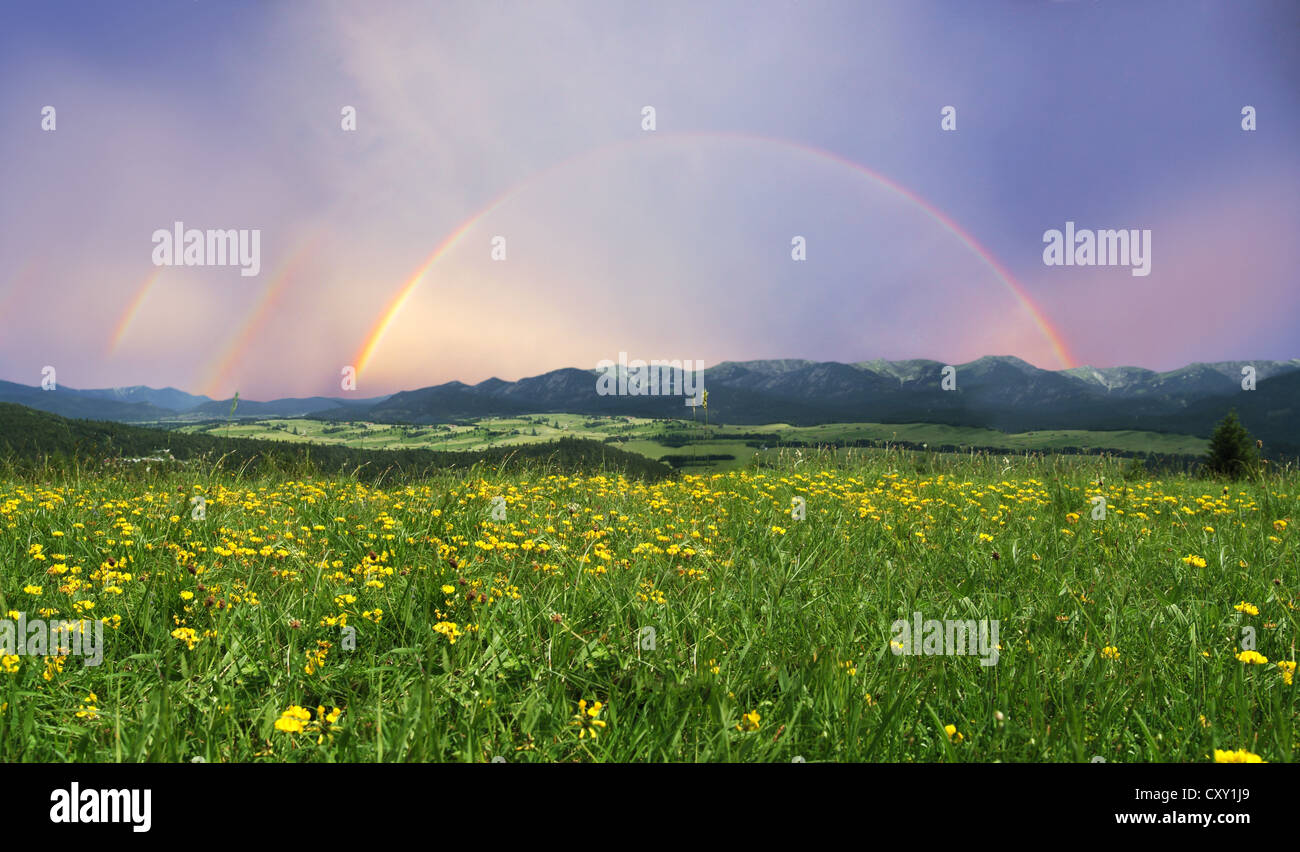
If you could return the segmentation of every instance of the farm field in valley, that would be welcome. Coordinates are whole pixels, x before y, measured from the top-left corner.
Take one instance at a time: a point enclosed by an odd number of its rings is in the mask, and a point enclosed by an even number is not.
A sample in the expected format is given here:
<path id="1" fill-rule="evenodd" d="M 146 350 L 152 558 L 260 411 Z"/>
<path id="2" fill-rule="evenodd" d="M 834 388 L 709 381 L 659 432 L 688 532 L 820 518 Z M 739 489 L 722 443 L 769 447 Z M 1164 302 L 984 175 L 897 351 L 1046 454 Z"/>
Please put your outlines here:
<path id="1" fill-rule="evenodd" d="M 301 419 L 276 419 L 182 426 L 179 431 L 275 440 L 340 444 L 357 448 L 380 449 L 419 448 L 466 451 L 550 441 L 564 436 L 617 441 L 615 446 L 653 458 L 678 457 L 692 470 L 736 470 L 746 468 L 756 454 L 767 460 L 781 441 L 808 444 L 850 444 L 856 441 L 903 442 L 914 445 L 949 446 L 973 449 L 996 448 L 1019 452 L 1050 452 L 1072 447 L 1097 452 L 1105 451 L 1197 456 L 1205 453 L 1208 441 L 1194 436 L 1138 431 L 1049 430 L 1008 434 L 989 429 L 931 424 L 838 423 L 804 428 L 783 424 L 705 426 L 702 414 L 697 421 L 620 417 L 600 417 L 566 414 L 541 414 L 510 418 L 487 418 L 455 424 L 410 426 L 397 424 Z M 731 459 L 701 457 L 730 455 Z"/>

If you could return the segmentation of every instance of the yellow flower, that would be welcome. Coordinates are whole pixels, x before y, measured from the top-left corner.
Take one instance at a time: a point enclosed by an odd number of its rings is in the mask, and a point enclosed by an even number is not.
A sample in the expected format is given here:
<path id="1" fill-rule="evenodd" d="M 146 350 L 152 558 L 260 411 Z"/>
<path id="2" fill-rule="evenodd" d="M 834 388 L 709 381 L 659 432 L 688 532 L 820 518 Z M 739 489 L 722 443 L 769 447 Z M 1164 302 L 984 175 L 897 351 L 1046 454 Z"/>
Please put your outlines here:
<path id="1" fill-rule="evenodd" d="M 320 647 L 315 650 L 309 650 L 305 652 L 307 662 L 304 668 L 304 672 L 309 675 L 313 674 L 325 665 L 327 654 L 328 656 L 329 643 L 319 643 Z"/>
<path id="2" fill-rule="evenodd" d="M 1285 530 L 1288 525 L 1286 520 L 1274 520 L 1273 525 L 1274 529 L 1280 532 Z"/>
<path id="3" fill-rule="evenodd" d="M 1241 652 L 1236 655 L 1236 659 L 1244 663 L 1251 664 L 1267 664 L 1268 660 L 1265 656 L 1253 650 L 1247 650 Z"/>
<path id="4" fill-rule="evenodd" d="M 1293 679 L 1296 667 L 1296 661 L 1280 661 L 1276 664 L 1281 671 L 1285 685 L 1292 685 Z"/>
<path id="5" fill-rule="evenodd" d="M 598 718 L 604 706 L 602 702 L 596 701 L 589 706 L 586 700 L 582 699 L 578 704 L 578 710 L 569 725 L 580 727 L 579 740 L 589 735 L 594 741 L 597 737 L 597 729 L 602 729 L 606 727 L 606 722 Z"/>
<path id="6" fill-rule="evenodd" d="M 98 718 L 98 709 L 97 707 L 98 699 L 95 693 L 91 692 L 87 696 L 83 701 L 84 707 L 75 714 L 77 718 L 92 720 Z"/>
<path id="7" fill-rule="evenodd" d="M 186 644 L 188 650 L 193 650 L 200 640 L 194 629 L 182 627 L 172 631 L 170 635 Z"/>
<path id="8" fill-rule="evenodd" d="M 1206 560 L 1199 556 L 1190 554 L 1182 559 L 1184 563 L 1192 565 L 1199 568 L 1205 568 L 1207 564 Z"/>
<path id="9" fill-rule="evenodd" d="M 1216 763 L 1265 763 L 1260 756 L 1243 749 L 1233 751 L 1229 751 L 1216 749 L 1214 752 L 1214 759 Z"/>
<path id="10" fill-rule="evenodd" d="M 1102 650 L 1102 656 L 1107 659 L 1114 660 L 1120 660 L 1120 654 L 1117 647 L 1107 645 Z"/>
<path id="11" fill-rule="evenodd" d="M 441 621 L 434 625 L 433 630 L 438 633 L 443 634 L 448 640 L 450 644 L 454 644 L 459 637 L 463 635 L 455 622 Z"/>
<path id="12" fill-rule="evenodd" d="M 761 715 L 755 710 L 751 710 L 750 712 L 742 715 L 740 723 L 735 726 L 738 731 L 756 731 L 760 728 Z"/>
<path id="13" fill-rule="evenodd" d="M 1240 612 L 1254 616 L 1259 614 L 1259 609 L 1254 605 L 1243 601 L 1233 608 L 1238 612 Z"/>
<path id="14" fill-rule="evenodd" d="M 292 705 L 283 712 L 275 724 L 275 728 L 283 732 L 294 733 L 299 733 L 304 731 L 306 724 L 310 719 L 310 712 L 300 706 Z"/>
<path id="15" fill-rule="evenodd" d="M 55 674 L 62 674 L 67 656 L 60 656 L 56 657 L 45 657 L 45 670 L 42 677 L 47 681 L 51 681 Z"/>
<path id="16" fill-rule="evenodd" d="M 950 724 L 945 726 L 944 730 L 951 742 L 958 743 L 962 742 L 964 740 L 964 736 L 958 731 L 955 725 Z"/>

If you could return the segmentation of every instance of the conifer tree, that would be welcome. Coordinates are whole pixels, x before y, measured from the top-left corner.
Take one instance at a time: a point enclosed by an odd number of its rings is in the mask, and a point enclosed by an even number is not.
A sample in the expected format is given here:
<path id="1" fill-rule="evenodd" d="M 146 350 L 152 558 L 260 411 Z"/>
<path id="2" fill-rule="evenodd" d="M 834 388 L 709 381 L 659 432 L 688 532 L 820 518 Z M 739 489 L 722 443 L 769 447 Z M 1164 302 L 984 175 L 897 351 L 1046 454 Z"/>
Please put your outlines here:
<path id="1" fill-rule="evenodd" d="M 1251 474 L 1257 465 L 1256 442 L 1238 418 L 1235 410 L 1231 410 L 1219 423 L 1211 436 L 1209 448 L 1205 463 L 1206 470 L 1213 474 L 1237 478 Z"/>

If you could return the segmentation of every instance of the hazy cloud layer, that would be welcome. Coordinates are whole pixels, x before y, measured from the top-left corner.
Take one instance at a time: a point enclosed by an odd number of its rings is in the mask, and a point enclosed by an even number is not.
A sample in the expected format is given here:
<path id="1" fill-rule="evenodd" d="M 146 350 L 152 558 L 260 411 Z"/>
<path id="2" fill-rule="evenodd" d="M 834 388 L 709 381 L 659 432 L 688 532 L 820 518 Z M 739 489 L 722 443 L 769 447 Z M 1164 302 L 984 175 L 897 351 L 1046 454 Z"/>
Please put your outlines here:
<path id="1" fill-rule="evenodd" d="M 351 3 L 9 3 L 0 8 L 0 218 L 0 379 L 38 385 L 43 364 L 56 365 L 61 383 L 79 387 L 145 384 L 256 398 L 338 392 L 339 368 L 354 362 L 394 298 L 442 242 L 496 202 L 430 269 L 380 343 L 357 388 L 364 396 L 455 379 L 513 378 L 614 357 L 733 359 L 792 356 L 847 361 L 921 356 L 954 361 L 1011 353 L 1048 368 L 1060 366 L 1055 348 L 1024 305 L 973 250 L 903 193 L 839 160 L 855 162 L 925 200 L 1006 266 L 1081 363 L 1169 368 L 1191 360 L 1294 357 L 1300 322 L 1296 89 L 1300 13 L 1294 3 L 806 3 L 392 3 L 378 9 Z M 178 220 L 193 228 L 261 228 L 261 274 L 251 279 L 230 268 L 164 267 L 152 288 L 151 233 Z M 1041 234 L 1070 220 L 1082 227 L 1151 229 L 1152 275 L 1135 279 L 1124 268 L 1045 268 Z M 958 130 L 941 132 L 939 109 L 957 106 Z M 790 260 L 791 236 L 808 238 L 808 261 Z M 1244 104 L 1258 109 L 1258 131 L 1240 129 Z M 57 107 L 57 131 L 41 131 L 42 106 Z M 641 108 L 656 107 L 658 131 L 641 131 Z M 340 129 L 342 106 L 357 108 L 357 131 Z M 507 261 L 490 260 L 491 238 L 506 237 Z"/>

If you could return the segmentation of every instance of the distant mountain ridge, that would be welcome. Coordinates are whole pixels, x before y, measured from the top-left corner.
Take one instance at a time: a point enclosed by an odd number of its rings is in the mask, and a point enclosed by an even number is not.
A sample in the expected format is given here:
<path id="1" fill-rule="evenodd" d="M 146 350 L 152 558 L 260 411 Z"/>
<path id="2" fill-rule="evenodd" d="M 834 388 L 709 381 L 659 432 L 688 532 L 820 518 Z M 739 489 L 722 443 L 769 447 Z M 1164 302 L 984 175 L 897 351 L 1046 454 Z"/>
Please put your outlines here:
<path id="1" fill-rule="evenodd" d="M 99 399 L 109 399 L 128 403 L 141 402 L 166 410 L 181 412 L 192 410 L 203 404 L 212 401 L 208 396 L 196 396 L 171 387 L 156 389 L 141 385 L 126 387 L 75 391 L 82 396 Z"/>
<path id="2" fill-rule="evenodd" d="M 1236 408 L 1249 429 L 1275 448 L 1300 452 L 1300 359 L 1196 363 L 1162 373 L 1138 367 L 1079 367 L 1056 371 L 1043 370 L 1013 356 L 987 356 L 955 367 L 956 388 L 941 389 L 943 362 L 921 359 L 846 363 L 788 359 L 723 362 L 703 371 L 711 421 L 732 424 L 858 422 L 929 422 L 1021 432 L 1046 429 L 1136 429 L 1206 435 L 1229 408 Z M 598 371 L 565 368 L 511 382 L 492 377 L 475 385 L 454 381 L 370 399 L 314 397 L 263 402 L 240 399 L 235 418 L 310 417 L 424 424 L 479 417 L 543 413 L 593 414 L 683 418 L 690 412 L 683 396 L 601 396 L 597 392 Z M 231 400 L 213 400 L 174 389 L 131 388 L 51 391 L 0 381 L 0 399 L 72 417 L 134 422 L 226 418 Z M 1243 367 L 1255 369 L 1256 390 L 1242 390 Z"/>
<path id="3" fill-rule="evenodd" d="M 0 402 L 10 402 L 68 417 L 129 423 L 224 418 L 230 414 L 232 399 L 214 400 L 207 396 L 196 396 L 171 387 L 156 389 L 145 386 L 95 389 L 75 389 L 59 384 L 52 391 L 0 380 Z M 319 397 L 293 398 L 261 402 L 240 398 L 234 418 L 293 417 L 324 413 L 333 409 L 347 410 L 366 409 L 388 397 L 382 396 L 363 399 Z"/>

